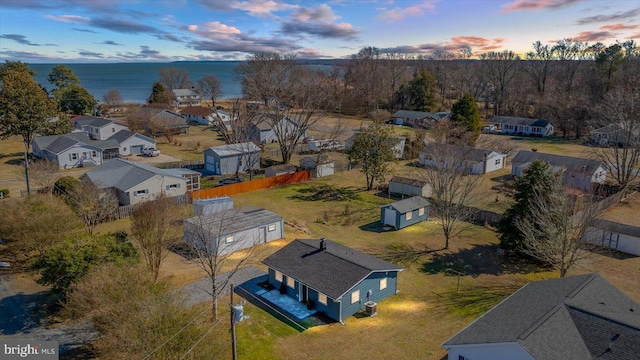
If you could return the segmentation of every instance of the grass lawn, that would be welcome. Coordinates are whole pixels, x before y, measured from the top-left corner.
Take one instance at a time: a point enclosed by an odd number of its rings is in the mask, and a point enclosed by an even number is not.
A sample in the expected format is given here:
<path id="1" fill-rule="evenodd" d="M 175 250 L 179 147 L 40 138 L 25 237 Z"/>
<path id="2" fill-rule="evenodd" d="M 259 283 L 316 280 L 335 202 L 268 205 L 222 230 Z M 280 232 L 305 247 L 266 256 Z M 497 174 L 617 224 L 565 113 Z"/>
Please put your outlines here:
<path id="1" fill-rule="evenodd" d="M 203 161 L 203 151 L 208 148 L 214 146 L 225 145 L 224 141 L 219 137 L 217 133 L 209 127 L 203 126 L 195 126 L 191 125 L 189 129 L 188 133 L 175 136 L 172 143 L 168 143 L 164 137 L 157 137 L 156 139 L 158 148 L 162 153 L 179 159 L 183 161 Z"/>

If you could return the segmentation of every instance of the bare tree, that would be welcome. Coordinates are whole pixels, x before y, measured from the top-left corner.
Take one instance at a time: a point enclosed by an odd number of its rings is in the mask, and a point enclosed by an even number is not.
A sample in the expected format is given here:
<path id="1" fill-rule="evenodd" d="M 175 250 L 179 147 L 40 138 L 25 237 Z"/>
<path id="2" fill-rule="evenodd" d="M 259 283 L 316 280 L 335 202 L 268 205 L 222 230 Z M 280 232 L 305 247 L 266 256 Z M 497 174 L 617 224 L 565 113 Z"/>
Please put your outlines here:
<path id="1" fill-rule="evenodd" d="M 180 234 L 179 229 L 179 222 L 182 218 L 180 214 L 180 210 L 174 200 L 161 194 L 157 199 L 139 204 L 133 209 L 131 219 L 131 228 L 130 232 L 133 238 L 137 240 L 140 249 L 144 257 L 147 267 L 152 274 L 154 281 L 157 281 L 161 265 L 168 253 L 168 248 L 175 244 Z"/>
<path id="2" fill-rule="evenodd" d="M 638 177 L 640 171 L 637 166 L 640 162 L 640 94 L 637 87 L 626 90 L 616 89 L 607 94 L 600 113 L 605 125 L 612 129 L 604 147 L 595 149 L 595 156 L 603 162 L 609 173 L 619 185 L 625 188 Z"/>
<path id="3" fill-rule="evenodd" d="M 194 85 L 189 78 L 189 74 L 187 70 L 174 67 L 167 67 L 159 69 L 159 80 L 168 90 L 183 89 L 190 88 Z"/>
<path id="4" fill-rule="evenodd" d="M 572 266 L 589 255 L 587 248 L 588 228 L 597 215 L 597 206 L 593 206 L 584 200 L 580 204 L 576 204 L 576 199 L 567 193 L 567 189 L 562 184 L 562 176 L 556 175 L 551 188 L 543 189 L 534 189 L 529 208 L 530 212 L 527 216 L 516 219 L 516 226 L 522 233 L 524 238 L 522 252 L 560 271 L 560 277 L 564 277 Z"/>
<path id="5" fill-rule="evenodd" d="M 201 96 L 204 98 L 210 99 L 213 107 L 215 107 L 215 100 L 223 94 L 220 82 L 216 76 L 212 74 L 205 74 L 203 77 L 197 80 L 197 88 Z"/>
<path id="6" fill-rule="evenodd" d="M 97 225 L 108 220 L 113 218 L 117 213 L 119 205 L 118 199 L 113 191 L 108 189 L 104 190 L 100 190 L 97 186 L 90 182 L 86 182 L 78 186 L 74 186 L 66 196 L 67 202 L 71 208 L 82 221 L 84 223 L 86 231 L 92 235 Z"/>
<path id="7" fill-rule="evenodd" d="M 122 95 L 120 93 L 117 89 L 113 88 L 110 88 L 103 96 L 103 100 L 105 103 L 109 108 L 109 109 L 113 109 L 118 107 L 122 105 L 123 101 Z"/>
<path id="8" fill-rule="evenodd" d="M 575 83 L 576 76 L 582 64 L 587 58 L 588 54 L 586 50 L 588 46 L 588 44 L 584 42 L 576 41 L 568 38 L 559 40 L 554 47 L 559 69 L 558 80 L 566 92 L 571 93 L 573 90 Z"/>
<path id="9" fill-rule="evenodd" d="M 494 115 L 501 115 L 504 107 L 509 97 L 510 86 L 518 74 L 518 66 L 519 56 L 511 51 L 505 50 L 501 52 L 490 52 L 481 54 L 480 57 L 484 74 L 487 80 L 492 84 L 495 101 Z"/>
<path id="10" fill-rule="evenodd" d="M 425 171 L 420 174 L 432 187 L 432 191 L 430 211 L 437 220 L 442 228 L 445 239 L 444 249 L 449 249 L 450 240 L 459 236 L 468 226 L 467 221 L 472 220 L 475 215 L 475 210 L 471 207 L 479 201 L 479 196 L 476 190 L 483 180 L 480 176 L 472 175 L 468 164 L 472 158 L 473 149 L 464 145 L 466 140 L 461 138 L 460 133 L 466 133 L 465 129 L 445 127 L 434 129 L 436 141 L 427 145 L 422 155 L 426 166 Z M 451 139 L 461 139 L 452 143 Z"/>
<path id="11" fill-rule="evenodd" d="M 241 268 L 247 265 L 251 261 L 254 246 L 265 241 L 264 233 L 255 236 L 234 226 L 238 213 L 232 209 L 202 215 L 184 220 L 185 239 L 193 255 L 193 259 L 196 263 L 206 274 L 211 286 L 207 292 L 212 298 L 212 309 L 214 320 L 218 315 L 218 299 L 228 285 L 231 277 Z"/>
<path id="12" fill-rule="evenodd" d="M 533 51 L 526 53 L 527 64 L 526 69 L 529 74 L 535 83 L 536 89 L 540 97 L 543 97 L 545 93 L 547 79 L 555 63 L 554 58 L 556 48 L 548 45 L 544 45 L 539 41 L 532 43 Z"/>
<path id="13" fill-rule="evenodd" d="M 31 177 L 36 184 L 42 188 L 47 189 L 47 193 L 52 194 L 55 183 L 59 177 L 59 173 L 60 167 L 55 163 L 47 159 L 40 159 L 37 161 L 33 162 L 30 168 L 31 170 Z"/>
<path id="14" fill-rule="evenodd" d="M 250 141 L 250 132 L 255 120 L 259 117 L 259 113 L 253 109 L 247 108 L 246 103 L 240 99 L 233 99 L 228 102 L 229 109 L 225 112 L 229 114 L 229 121 L 225 121 L 224 116 L 222 116 L 218 110 L 214 108 L 215 114 L 214 120 L 212 125 L 227 144 L 241 143 Z"/>
<path id="15" fill-rule="evenodd" d="M 169 143 L 173 142 L 175 136 L 179 134 L 181 130 L 179 120 L 174 117 L 164 116 L 160 116 L 153 119 L 147 118 L 143 120 L 147 127 L 150 133 L 154 136 L 160 135 L 164 136 Z"/>

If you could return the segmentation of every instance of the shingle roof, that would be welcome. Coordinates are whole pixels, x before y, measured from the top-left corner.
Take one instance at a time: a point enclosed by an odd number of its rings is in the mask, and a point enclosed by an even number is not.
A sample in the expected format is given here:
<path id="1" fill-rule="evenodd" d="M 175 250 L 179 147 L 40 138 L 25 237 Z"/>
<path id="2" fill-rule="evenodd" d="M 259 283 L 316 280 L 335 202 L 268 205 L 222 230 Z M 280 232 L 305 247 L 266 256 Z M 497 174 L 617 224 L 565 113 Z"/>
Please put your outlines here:
<path id="1" fill-rule="evenodd" d="M 592 221 L 591 225 L 596 228 L 604 230 L 621 234 L 628 235 L 640 238 L 640 227 L 607 220 L 597 218 Z"/>
<path id="2" fill-rule="evenodd" d="M 72 120 L 82 126 L 91 126 L 100 128 L 108 125 L 112 123 L 115 123 L 111 120 L 90 116 L 80 116 L 75 118 Z"/>
<path id="3" fill-rule="evenodd" d="M 391 206 L 397 211 L 402 214 L 425 207 L 429 207 L 429 201 L 421 196 L 416 196 L 409 198 L 405 199 L 389 204 L 381 206 L 382 207 Z"/>
<path id="4" fill-rule="evenodd" d="M 282 216 L 268 210 L 249 205 L 244 206 L 225 211 L 225 214 L 221 216 L 220 213 L 211 213 L 193 217 L 183 220 L 198 226 L 203 226 L 207 229 L 214 229 L 216 233 L 211 235 L 223 237 L 243 231 L 278 222 L 283 220 Z M 227 221 L 232 218 L 234 221 Z M 222 234 L 217 232 L 223 232 Z"/>
<path id="5" fill-rule="evenodd" d="M 248 153 L 260 152 L 262 150 L 258 146 L 251 142 L 241 143 L 229 144 L 218 146 L 212 147 L 204 151 L 212 151 L 217 154 L 221 157 L 242 155 Z"/>
<path id="6" fill-rule="evenodd" d="M 298 168 L 294 165 L 290 164 L 280 164 L 278 165 L 274 165 L 267 168 L 268 169 L 270 169 L 276 172 L 290 171 L 294 171 L 294 173 L 297 169 Z"/>
<path id="7" fill-rule="evenodd" d="M 131 188 L 155 176 L 166 176 L 181 179 L 183 179 L 179 176 L 174 175 L 163 170 L 149 165 L 116 158 L 106 162 L 105 163 L 86 172 L 85 175 L 99 188 L 115 188 L 123 191 L 127 191 Z"/>
<path id="8" fill-rule="evenodd" d="M 450 115 L 450 112 L 437 112 L 437 113 L 417 111 L 405 110 L 397 110 L 391 117 L 398 117 L 414 119 L 419 119 L 429 117 L 441 121 Z"/>
<path id="9" fill-rule="evenodd" d="M 197 91 L 192 89 L 173 89 L 172 91 L 175 96 L 186 96 L 199 95 Z"/>
<path id="10" fill-rule="evenodd" d="M 592 358 L 627 359 L 636 359 L 640 349 L 640 305 L 634 301 L 597 274 L 582 275 L 529 283 L 445 342 L 442 346 L 456 345 L 513 342 L 517 342 L 536 359 L 588 359 Z"/>
<path id="11" fill-rule="evenodd" d="M 427 181 L 409 178 L 398 176 L 394 176 L 390 181 L 390 182 L 408 185 L 418 187 L 423 187 L 429 183 Z"/>
<path id="12" fill-rule="evenodd" d="M 527 118 L 508 116 L 495 116 L 488 121 L 492 124 L 515 125 L 520 125 L 538 127 L 545 127 L 551 123 L 551 122 L 547 120 L 531 118 Z"/>
<path id="13" fill-rule="evenodd" d="M 263 260 L 263 264 L 297 280 L 316 290 L 321 292 L 334 299 L 339 299 L 372 272 L 397 271 L 403 271 L 398 266 L 325 239 L 326 250 L 319 249 L 322 240 L 308 239 L 297 239 Z"/>
<path id="14" fill-rule="evenodd" d="M 512 164 L 517 166 L 529 163 L 535 160 L 541 160 L 547 162 L 556 168 L 564 168 L 571 172 L 579 172 L 594 173 L 602 164 L 602 162 L 594 160 L 558 155 L 523 150 L 518 152 L 518 153 L 512 160 Z"/>
<path id="15" fill-rule="evenodd" d="M 155 143 L 155 140 L 141 134 L 133 132 L 129 130 L 120 130 L 109 138 L 109 140 L 113 140 L 117 142 L 119 144 L 134 136 L 136 136 L 145 140 Z"/>
<path id="16" fill-rule="evenodd" d="M 437 148 L 447 148 L 449 153 L 453 153 L 463 155 L 467 161 L 481 162 L 485 160 L 493 153 L 500 154 L 492 150 L 486 149 L 474 148 L 466 146 L 462 146 L 451 144 L 442 144 L 440 143 L 428 142 L 422 151 L 433 152 L 437 153 Z"/>
<path id="17" fill-rule="evenodd" d="M 188 106 L 181 110 L 179 114 L 185 114 L 199 116 L 206 117 L 213 114 L 215 110 L 208 108 L 207 108 L 200 106 Z"/>

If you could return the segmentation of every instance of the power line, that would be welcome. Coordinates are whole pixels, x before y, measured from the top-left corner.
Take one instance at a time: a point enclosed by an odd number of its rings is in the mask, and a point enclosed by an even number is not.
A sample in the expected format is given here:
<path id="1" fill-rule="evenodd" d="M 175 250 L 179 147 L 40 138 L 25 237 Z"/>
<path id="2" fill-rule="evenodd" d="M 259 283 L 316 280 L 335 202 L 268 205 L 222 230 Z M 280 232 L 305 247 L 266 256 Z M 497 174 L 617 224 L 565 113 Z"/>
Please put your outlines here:
<path id="1" fill-rule="evenodd" d="M 144 360 L 148 359 L 150 356 L 161 348 L 183 331 L 190 325 L 206 311 L 210 309 L 205 308 L 202 312 L 201 312 L 182 328 L 168 339 L 157 347 L 152 351 L 146 355 L 143 359 Z"/>
<path id="2" fill-rule="evenodd" d="M 217 326 L 220 321 L 221 320 L 217 320 L 212 326 L 203 336 L 199 338 L 197 342 L 184 354 L 180 357 L 180 360 L 184 359 L 202 340 Z M 224 350 L 224 346 L 222 349 Z"/>

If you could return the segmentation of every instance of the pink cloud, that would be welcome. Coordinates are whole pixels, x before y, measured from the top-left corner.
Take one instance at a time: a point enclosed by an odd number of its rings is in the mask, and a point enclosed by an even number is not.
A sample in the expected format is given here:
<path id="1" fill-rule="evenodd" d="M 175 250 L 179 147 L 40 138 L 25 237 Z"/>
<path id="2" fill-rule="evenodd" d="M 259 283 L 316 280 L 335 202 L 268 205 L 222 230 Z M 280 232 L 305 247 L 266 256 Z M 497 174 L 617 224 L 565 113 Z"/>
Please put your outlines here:
<path id="1" fill-rule="evenodd" d="M 576 36 L 571 38 L 575 41 L 579 41 L 588 42 L 608 40 L 614 38 L 615 38 L 615 34 L 608 31 L 585 31 L 580 33 Z"/>
<path id="2" fill-rule="evenodd" d="M 424 0 L 419 4 L 403 8 L 399 7 L 396 7 L 392 9 L 385 9 L 375 18 L 383 21 L 391 22 L 401 20 L 407 17 L 411 17 L 423 15 L 425 11 L 429 11 L 433 12 L 435 9 L 435 3 L 440 0 Z"/>
<path id="3" fill-rule="evenodd" d="M 619 23 L 618 24 L 606 25 L 599 28 L 601 30 L 631 30 L 640 28 L 640 25 L 627 25 Z"/>
<path id="4" fill-rule="evenodd" d="M 205 23 L 201 26 L 195 25 L 190 25 L 185 28 L 184 29 L 205 38 L 209 38 L 214 37 L 223 38 L 236 35 L 241 34 L 240 30 L 232 26 L 228 26 L 217 21 Z"/>
<path id="5" fill-rule="evenodd" d="M 545 9 L 557 9 L 569 6 L 584 0 L 515 0 L 511 2 L 503 5 L 501 12 L 505 13 L 521 11 L 533 11 Z"/>

